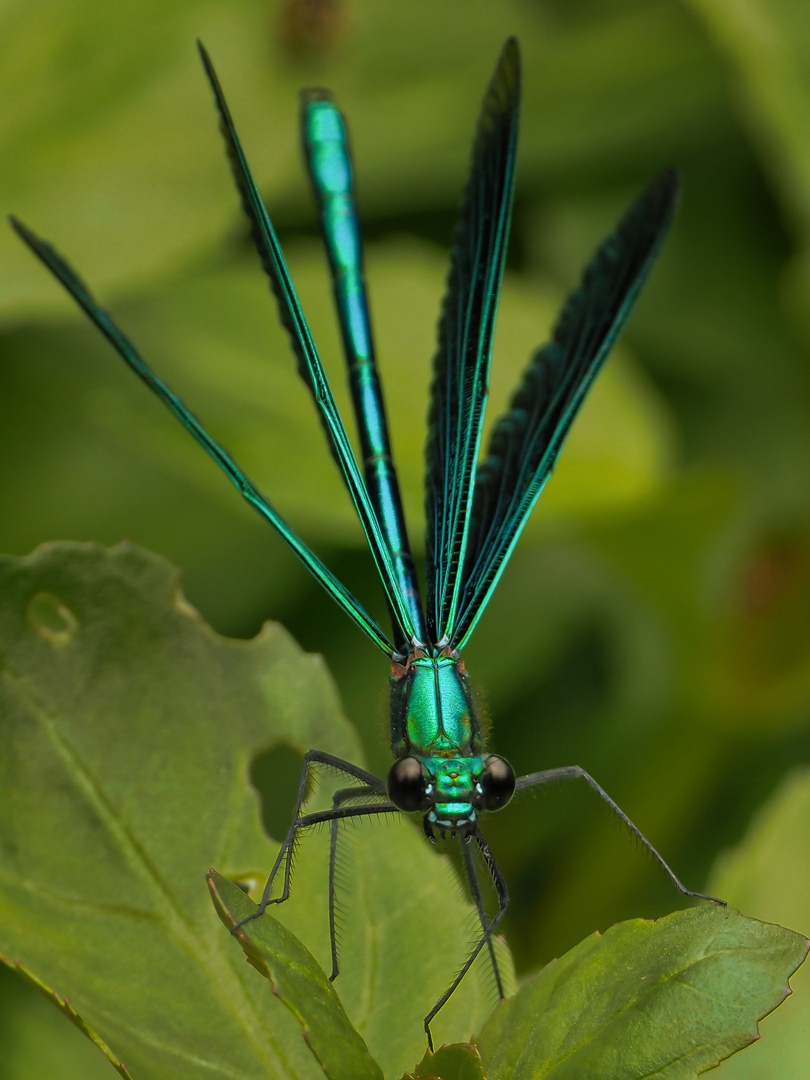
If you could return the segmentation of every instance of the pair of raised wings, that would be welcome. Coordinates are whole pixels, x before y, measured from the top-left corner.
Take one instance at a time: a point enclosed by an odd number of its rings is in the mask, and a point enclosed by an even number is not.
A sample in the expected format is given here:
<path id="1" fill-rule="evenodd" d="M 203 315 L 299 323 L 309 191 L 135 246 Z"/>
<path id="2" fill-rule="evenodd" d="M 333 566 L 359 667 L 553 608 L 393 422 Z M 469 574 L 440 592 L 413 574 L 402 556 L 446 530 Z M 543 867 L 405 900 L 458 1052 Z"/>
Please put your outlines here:
<path id="1" fill-rule="evenodd" d="M 511 38 L 505 45 L 482 105 L 441 315 L 431 391 L 426 452 L 426 607 L 422 603 L 408 541 L 375 358 L 363 277 L 361 243 L 353 197 L 351 164 L 343 119 L 326 91 L 306 91 L 302 96 L 302 132 L 308 167 L 321 214 L 364 463 L 363 479 L 271 223 L 246 160 L 211 60 L 201 45 L 200 52 L 213 89 L 230 163 L 255 243 L 296 356 L 299 371 L 315 402 L 328 442 L 366 534 L 392 615 L 393 641 L 301 539 L 183 403 L 149 367 L 63 257 L 13 217 L 13 227 L 66 288 L 136 374 L 157 394 L 257 511 L 266 518 L 340 606 L 387 656 L 402 656 L 413 646 L 462 648 L 492 592 L 554 463 L 578 408 L 621 329 L 656 256 L 674 214 L 679 184 L 675 172 L 664 173 L 651 184 L 588 264 L 581 284 L 568 298 L 549 341 L 534 354 L 506 412 L 495 425 L 485 457 L 479 462 L 482 424 L 488 389 L 490 355 L 512 209 L 520 95 L 520 60 L 517 42 Z"/>

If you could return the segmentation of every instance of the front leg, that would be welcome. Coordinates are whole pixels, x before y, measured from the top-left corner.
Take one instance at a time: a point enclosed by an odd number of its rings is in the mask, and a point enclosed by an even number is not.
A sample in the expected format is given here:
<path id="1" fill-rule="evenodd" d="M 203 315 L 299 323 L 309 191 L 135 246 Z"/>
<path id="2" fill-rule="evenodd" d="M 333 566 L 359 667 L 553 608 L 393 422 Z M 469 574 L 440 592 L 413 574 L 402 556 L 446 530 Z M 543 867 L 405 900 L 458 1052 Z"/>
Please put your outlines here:
<path id="1" fill-rule="evenodd" d="M 302 810 L 307 797 L 311 769 L 320 765 L 360 783 L 366 788 L 385 795 L 385 783 L 362 768 L 333 755 L 318 750 L 310 750 L 305 755 L 301 772 L 293 819 L 268 878 L 257 911 L 243 920 L 233 928 L 233 932 L 264 913 L 269 905 L 285 901 L 289 898 L 293 855 L 298 834 L 313 825 L 350 816 L 360 816 L 390 811 L 394 807 L 346 807 L 333 804 L 331 810 L 302 815 Z M 273 884 L 283 863 L 284 867 L 282 893 L 277 897 L 272 897 Z"/>
<path id="2" fill-rule="evenodd" d="M 331 958 L 332 966 L 329 978 L 333 982 L 339 974 L 337 911 L 337 891 L 336 872 L 340 823 L 346 815 L 336 813 L 331 818 L 328 898 Z M 383 781 L 373 777 L 374 782 L 336 791 L 333 796 L 333 810 L 337 811 L 356 800 L 362 800 L 364 807 L 354 809 L 365 809 L 370 813 L 400 813 L 388 800 L 386 787 Z M 376 800 L 376 805 L 369 805 L 369 800 Z"/>
<path id="3" fill-rule="evenodd" d="M 725 907 L 726 901 L 706 894 L 688 889 L 680 880 L 665 860 L 640 830 L 590 774 L 578 766 L 568 766 L 535 773 L 518 778 L 516 782 L 516 791 L 541 785 L 548 782 L 562 779 L 575 778 L 584 779 L 599 796 L 635 835 L 664 870 L 680 893 L 686 896 L 709 900 Z"/>

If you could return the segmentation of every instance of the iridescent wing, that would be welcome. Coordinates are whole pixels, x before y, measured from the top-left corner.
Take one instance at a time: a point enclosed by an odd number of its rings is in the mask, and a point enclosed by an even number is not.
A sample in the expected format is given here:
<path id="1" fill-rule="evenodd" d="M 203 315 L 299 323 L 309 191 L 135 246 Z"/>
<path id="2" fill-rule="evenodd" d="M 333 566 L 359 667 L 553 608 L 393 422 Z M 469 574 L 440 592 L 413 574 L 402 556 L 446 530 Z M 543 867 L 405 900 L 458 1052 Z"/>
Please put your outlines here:
<path id="1" fill-rule="evenodd" d="M 349 439 L 298 299 L 271 222 L 247 163 L 219 82 L 206 50 L 198 43 L 201 57 L 213 91 L 234 179 L 240 194 L 243 208 L 250 222 L 254 243 L 276 299 L 281 321 L 287 331 L 298 362 L 298 371 L 311 393 L 331 450 L 353 502 L 363 528 L 389 604 L 399 627 L 409 641 L 415 634 L 410 609 L 400 587 L 391 553 L 357 465 Z"/>
<path id="2" fill-rule="evenodd" d="M 439 346 L 434 362 L 426 450 L 426 560 L 428 637 L 437 644 L 453 636 L 458 616 L 484 410 L 487 396 L 491 347 L 511 217 L 520 92 L 520 60 L 517 42 L 511 38 L 505 45 L 482 105 L 473 150 L 472 163 L 455 239 L 448 282 L 439 323 Z"/>
<path id="3" fill-rule="evenodd" d="M 398 627 L 409 637 L 414 632 L 410 612 L 397 579 L 394 562 L 354 458 L 351 447 L 268 216 L 242 152 L 225 100 L 206 52 L 200 47 L 206 71 L 212 84 L 236 181 L 252 226 L 256 244 L 276 296 L 282 320 L 289 333 L 299 364 L 299 369 L 316 402 L 332 450 L 357 509 Z M 271 524 L 335 601 L 388 657 L 399 653 L 369 614 L 292 529 L 229 455 L 209 434 L 180 398 L 155 374 L 105 310 L 96 301 L 85 284 L 54 248 L 13 217 L 11 223 L 21 238 L 56 277 L 129 366 L 163 402 L 229 478 L 245 499 Z"/>
<path id="4" fill-rule="evenodd" d="M 454 646 L 463 647 L 493 590 L 538 497 L 551 472 L 570 427 L 592 383 L 619 334 L 660 249 L 674 215 L 680 187 L 678 174 L 669 170 L 658 177 L 629 210 L 614 233 L 599 248 L 587 266 L 580 286 L 570 295 L 556 323 L 551 341 L 536 351 L 508 408 L 494 427 L 486 457 L 478 470 L 457 620 L 451 636 Z"/>

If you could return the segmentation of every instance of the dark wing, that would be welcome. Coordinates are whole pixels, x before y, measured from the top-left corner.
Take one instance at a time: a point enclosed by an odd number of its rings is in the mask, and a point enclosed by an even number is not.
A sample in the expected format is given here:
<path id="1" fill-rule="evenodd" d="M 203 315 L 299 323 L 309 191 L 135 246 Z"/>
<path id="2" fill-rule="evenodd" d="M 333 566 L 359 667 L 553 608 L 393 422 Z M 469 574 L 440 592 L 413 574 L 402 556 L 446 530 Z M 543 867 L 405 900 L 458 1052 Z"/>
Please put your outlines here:
<path id="1" fill-rule="evenodd" d="M 558 319 L 551 341 L 536 351 L 507 410 L 494 427 L 487 455 L 477 472 L 458 619 L 452 641 L 459 649 L 467 640 L 491 594 L 554 464 L 573 420 L 601 366 L 617 338 L 660 249 L 675 212 L 680 184 L 677 172 L 668 171 L 659 176 L 629 210 L 614 233 L 599 248 L 585 270 L 581 285 L 570 295 Z"/>
<path id="2" fill-rule="evenodd" d="M 224 95 L 206 49 L 198 42 L 201 58 L 213 91 L 233 176 L 240 195 L 243 208 L 250 222 L 254 243 L 276 299 L 281 321 L 287 331 L 298 362 L 298 371 L 311 393 L 332 453 L 339 467 L 364 531 L 390 607 L 406 639 L 410 639 L 414 633 L 409 607 L 401 591 L 391 555 L 361 475 L 346 431 L 284 260 L 277 238 L 240 144 Z"/>
<path id="3" fill-rule="evenodd" d="M 520 59 L 517 41 L 508 39 L 484 99 L 473 146 L 472 163 L 457 230 L 439 326 L 439 346 L 434 362 L 426 448 L 426 561 L 428 637 L 435 643 L 453 636 L 459 611 L 461 576 L 468 540 L 473 491 L 488 384 L 492 338 L 505 258 L 512 208 L 520 91 Z"/>
<path id="4" fill-rule="evenodd" d="M 390 656 L 394 653 L 394 648 L 372 618 L 351 594 L 291 528 L 243 472 L 225 449 L 210 436 L 200 422 L 181 400 L 152 370 L 141 357 L 133 345 L 94 298 L 85 284 L 55 249 L 15 218 L 10 217 L 11 224 L 21 238 L 58 280 L 112 345 L 132 371 L 153 391 L 222 470 L 249 504 L 274 527 L 282 538 L 335 601 L 383 652 Z"/>

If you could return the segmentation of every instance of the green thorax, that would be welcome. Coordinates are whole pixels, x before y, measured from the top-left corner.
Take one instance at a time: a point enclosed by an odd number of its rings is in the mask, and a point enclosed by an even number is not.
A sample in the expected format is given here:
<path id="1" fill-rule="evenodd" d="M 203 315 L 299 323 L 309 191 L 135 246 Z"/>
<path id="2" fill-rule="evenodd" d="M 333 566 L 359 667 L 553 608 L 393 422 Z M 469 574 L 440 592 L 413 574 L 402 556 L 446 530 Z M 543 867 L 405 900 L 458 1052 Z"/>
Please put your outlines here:
<path id="1" fill-rule="evenodd" d="M 394 665 L 391 678 L 391 728 L 392 750 L 395 758 L 411 755 L 432 758 L 446 758 L 480 756 L 484 750 L 481 727 L 475 710 L 467 672 L 458 654 L 430 656 L 420 651 L 409 658 L 406 665 Z"/>

